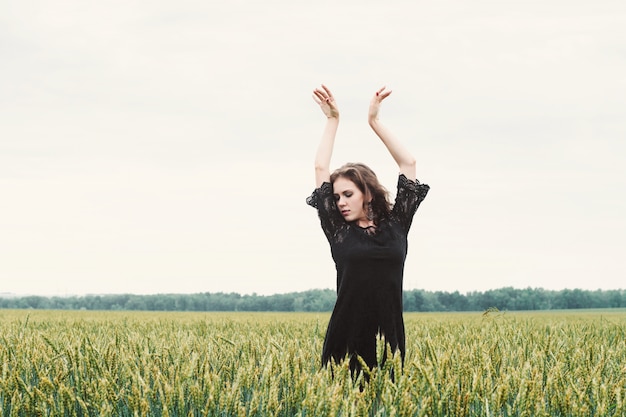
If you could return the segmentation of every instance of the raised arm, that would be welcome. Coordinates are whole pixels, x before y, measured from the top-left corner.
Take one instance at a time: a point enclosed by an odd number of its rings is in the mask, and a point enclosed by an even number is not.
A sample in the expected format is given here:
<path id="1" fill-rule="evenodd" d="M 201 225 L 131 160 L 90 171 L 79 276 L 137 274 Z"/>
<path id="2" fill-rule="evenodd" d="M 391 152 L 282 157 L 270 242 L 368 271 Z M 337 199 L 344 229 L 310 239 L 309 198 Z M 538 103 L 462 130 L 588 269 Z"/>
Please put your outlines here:
<path id="1" fill-rule="evenodd" d="M 334 98 L 329 89 L 324 85 L 320 88 L 314 89 L 313 98 L 320 107 L 327 118 L 327 121 L 317 151 L 315 159 L 315 173 L 316 187 L 320 187 L 325 182 L 330 182 L 330 163 L 333 150 L 336 133 L 339 121 L 339 111 Z"/>
<path id="2" fill-rule="evenodd" d="M 414 157 L 390 131 L 379 121 L 378 116 L 381 102 L 391 94 L 392 90 L 385 91 L 386 87 L 382 87 L 374 95 L 370 103 L 368 115 L 368 121 L 370 126 L 382 141 L 399 167 L 400 173 L 404 174 L 409 180 L 416 180 L 416 162 Z"/>

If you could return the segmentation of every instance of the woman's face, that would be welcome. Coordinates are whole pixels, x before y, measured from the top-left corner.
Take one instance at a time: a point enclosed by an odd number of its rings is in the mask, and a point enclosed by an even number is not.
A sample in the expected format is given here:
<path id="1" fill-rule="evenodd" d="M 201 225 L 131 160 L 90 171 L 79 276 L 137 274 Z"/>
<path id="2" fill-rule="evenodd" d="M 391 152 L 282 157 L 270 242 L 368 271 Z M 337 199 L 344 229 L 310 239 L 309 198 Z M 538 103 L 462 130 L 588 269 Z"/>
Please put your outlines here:
<path id="1" fill-rule="evenodd" d="M 367 216 L 364 210 L 364 200 L 365 196 L 359 189 L 354 182 L 344 177 L 338 177 L 333 184 L 333 191 L 337 207 L 344 218 L 348 222 L 356 221 L 360 224 L 367 224 L 368 222 Z"/>

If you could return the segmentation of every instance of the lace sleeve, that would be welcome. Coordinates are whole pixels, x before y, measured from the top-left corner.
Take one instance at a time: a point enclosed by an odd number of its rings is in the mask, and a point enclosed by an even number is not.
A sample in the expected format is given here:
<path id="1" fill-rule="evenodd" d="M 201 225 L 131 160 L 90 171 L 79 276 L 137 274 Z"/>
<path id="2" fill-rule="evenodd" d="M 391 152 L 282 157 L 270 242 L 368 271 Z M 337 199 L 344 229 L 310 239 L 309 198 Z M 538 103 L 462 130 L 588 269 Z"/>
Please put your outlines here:
<path id="1" fill-rule="evenodd" d="M 306 200 L 307 204 L 317 209 L 322 229 L 328 240 L 330 242 L 340 229 L 345 223 L 338 210 L 337 210 L 332 190 L 332 185 L 325 181 L 319 188 L 315 189 L 311 195 Z"/>
<path id="2" fill-rule="evenodd" d="M 396 199 L 391 214 L 392 218 L 402 225 L 405 232 L 408 233 L 411 225 L 414 214 L 428 192 L 430 187 L 426 184 L 422 184 L 416 180 L 415 181 L 408 179 L 405 175 L 401 174 L 398 180 Z"/>

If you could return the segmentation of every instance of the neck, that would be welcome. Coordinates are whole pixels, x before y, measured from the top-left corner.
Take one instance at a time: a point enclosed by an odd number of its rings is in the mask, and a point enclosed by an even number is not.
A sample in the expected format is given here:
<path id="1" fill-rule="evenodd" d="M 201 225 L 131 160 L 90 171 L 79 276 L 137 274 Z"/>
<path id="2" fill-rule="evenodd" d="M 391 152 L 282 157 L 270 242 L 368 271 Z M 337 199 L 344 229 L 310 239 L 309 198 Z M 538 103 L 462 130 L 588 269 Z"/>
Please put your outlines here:
<path id="1" fill-rule="evenodd" d="M 367 219 L 363 220 L 359 220 L 357 221 L 357 225 L 362 228 L 373 227 L 375 226 L 374 222 L 372 220 L 368 220 Z"/>

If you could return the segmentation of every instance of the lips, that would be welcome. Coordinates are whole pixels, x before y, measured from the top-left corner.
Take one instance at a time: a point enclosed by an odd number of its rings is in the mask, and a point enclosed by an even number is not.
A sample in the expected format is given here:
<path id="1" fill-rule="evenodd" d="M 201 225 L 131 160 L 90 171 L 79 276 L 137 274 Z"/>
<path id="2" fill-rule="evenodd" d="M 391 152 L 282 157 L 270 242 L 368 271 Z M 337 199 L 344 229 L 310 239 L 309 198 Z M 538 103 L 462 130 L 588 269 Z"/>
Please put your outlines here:
<path id="1" fill-rule="evenodd" d="M 341 213 L 344 217 L 348 216 L 350 212 L 349 210 L 342 210 Z"/>

